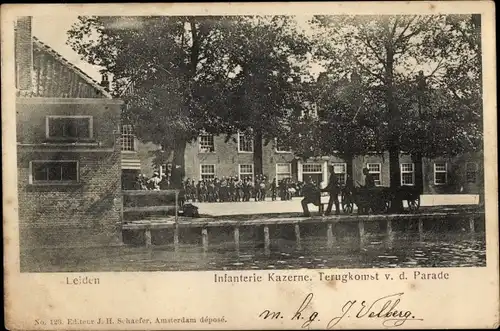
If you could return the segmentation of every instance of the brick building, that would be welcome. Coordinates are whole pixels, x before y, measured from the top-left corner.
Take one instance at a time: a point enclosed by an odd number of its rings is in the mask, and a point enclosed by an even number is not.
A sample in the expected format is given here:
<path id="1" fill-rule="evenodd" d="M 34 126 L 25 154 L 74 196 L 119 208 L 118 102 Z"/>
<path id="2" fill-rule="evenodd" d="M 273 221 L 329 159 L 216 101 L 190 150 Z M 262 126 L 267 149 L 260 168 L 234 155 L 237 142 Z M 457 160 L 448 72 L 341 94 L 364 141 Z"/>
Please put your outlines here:
<path id="1" fill-rule="evenodd" d="M 201 135 L 197 140 L 187 145 L 185 156 L 185 178 L 198 180 L 203 178 L 224 177 L 253 177 L 255 173 L 253 150 L 253 141 L 242 135 L 236 135 L 227 141 L 225 135 Z M 483 157 L 481 153 L 470 153 L 454 157 L 441 157 L 433 159 L 423 159 L 422 164 L 423 194 L 478 194 L 483 186 Z M 291 150 L 279 147 L 276 140 L 262 147 L 263 174 L 271 180 L 275 178 L 279 179 L 290 178 L 296 181 L 304 181 L 308 176 L 325 187 L 328 180 L 330 166 L 334 168 L 341 182 L 345 183 L 348 167 L 348 162 L 338 156 L 325 156 L 305 161 L 295 156 Z M 129 182 L 130 184 L 140 172 L 150 177 L 155 170 L 164 173 L 169 164 L 156 162 L 156 155 L 161 149 L 152 143 L 141 143 L 132 135 L 124 134 L 122 140 L 133 139 L 135 147 L 133 151 L 123 151 L 122 160 L 127 158 L 134 160 L 136 170 L 128 170 L 124 167 L 130 167 L 130 161 L 122 162 L 123 172 L 130 171 Z M 390 186 L 389 157 L 388 153 L 378 154 L 374 153 L 355 157 L 352 161 L 352 171 L 354 183 L 364 184 L 363 168 L 367 167 L 375 178 L 376 184 L 382 186 Z M 403 185 L 417 185 L 416 167 L 410 155 L 400 154 L 400 180 Z"/>
<path id="2" fill-rule="evenodd" d="M 31 35 L 31 17 L 22 17 L 16 22 L 15 39 L 16 86 L 17 90 L 16 107 L 17 149 L 20 240 L 22 248 L 50 246 L 79 246 L 119 244 L 121 239 L 120 130 L 121 101 L 112 99 L 107 90 L 61 56 L 47 45 Z"/>
<path id="3" fill-rule="evenodd" d="M 209 178 L 226 176 L 245 177 L 254 177 L 253 142 L 243 135 L 238 135 L 226 142 L 225 136 L 202 135 L 194 142 L 188 145 L 185 156 L 186 172 L 186 177 L 194 179 Z M 458 193 L 476 194 L 480 191 L 482 176 L 482 159 L 480 154 L 469 154 L 456 157 L 429 159 L 423 159 L 423 194 Z M 337 156 L 325 156 L 305 161 L 295 157 L 292 151 L 280 147 L 275 140 L 262 147 L 263 174 L 270 179 L 277 179 L 290 178 L 296 181 L 303 181 L 310 177 L 323 186 L 327 185 L 330 167 L 333 167 L 341 182 L 345 183 L 347 172 L 347 161 Z M 388 153 L 381 154 L 372 154 L 355 157 L 352 161 L 352 171 L 354 183 L 364 184 L 363 168 L 367 167 L 375 178 L 376 185 L 385 186 L 390 186 L 389 159 Z M 406 185 L 416 185 L 415 166 L 410 155 L 401 154 L 400 161 L 401 184 Z"/>

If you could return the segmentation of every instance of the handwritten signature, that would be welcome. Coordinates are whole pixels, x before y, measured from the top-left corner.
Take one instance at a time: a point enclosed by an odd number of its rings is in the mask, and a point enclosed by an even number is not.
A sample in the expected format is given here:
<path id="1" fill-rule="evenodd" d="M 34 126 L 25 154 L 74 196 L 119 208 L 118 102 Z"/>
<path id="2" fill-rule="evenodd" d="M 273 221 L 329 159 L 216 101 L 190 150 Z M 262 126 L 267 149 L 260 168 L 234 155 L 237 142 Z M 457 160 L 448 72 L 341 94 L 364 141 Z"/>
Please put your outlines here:
<path id="1" fill-rule="evenodd" d="M 404 294 L 405 293 L 401 292 L 381 297 L 371 302 L 364 300 L 349 300 L 343 304 L 339 315 L 329 319 L 325 329 L 332 329 L 344 319 L 355 318 L 360 319 L 365 318 L 369 319 L 380 320 L 383 326 L 389 328 L 402 326 L 408 321 L 424 321 L 420 318 L 416 318 L 410 310 L 403 310 L 398 307 Z M 302 302 L 299 307 L 294 313 L 289 315 L 291 320 L 302 322 L 301 328 L 310 328 L 312 323 L 316 323 L 321 321 L 319 312 L 310 310 L 311 303 L 314 297 L 313 293 L 309 293 Z M 287 318 L 282 312 L 266 309 L 259 314 L 259 318 L 266 320 L 277 320 Z"/>

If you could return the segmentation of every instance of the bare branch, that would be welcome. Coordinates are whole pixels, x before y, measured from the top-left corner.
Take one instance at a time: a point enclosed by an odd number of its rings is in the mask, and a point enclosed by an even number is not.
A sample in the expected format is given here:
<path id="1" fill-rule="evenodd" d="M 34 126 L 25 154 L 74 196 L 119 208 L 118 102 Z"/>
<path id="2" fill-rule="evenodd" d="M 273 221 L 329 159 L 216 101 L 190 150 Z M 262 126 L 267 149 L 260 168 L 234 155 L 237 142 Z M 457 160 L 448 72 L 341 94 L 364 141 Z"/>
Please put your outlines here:
<path id="1" fill-rule="evenodd" d="M 403 42 L 406 42 L 414 36 L 420 33 L 426 29 L 428 25 L 433 19 L 431 15 L 426 21 L 421 24 L 420 28 L 416 29 L 412 32 L 407 34 L 408 35 L 404 35 L 404 32 L 408 29 L 409 25 L 405 29 L 398 38 L 395 43 L 396 46 L 399 42 L 405 43 Z M 414 18 L 410 23 L 414 21 Z"/>
<path id="2" fill-rule="evenodd" d="M 408 22 L 404 28 L 403 29 L 403 30 L 396 39 L 395 38 L 394 44 L 398 44 L 403 37 L 406 32 L 414 21 L 415 21 L 416 17 L 417 16 L 413 16 Z M 395 30 L 396 26 L 396 24 L 394 27 Z"/>
<path id="3" fill-rule="evenodd" d="M 395 18 L 394 25 L 391 32 L 391 37 L 390 35 L 391 40 L 393 39 L 395 35 L 396 29 L 399 23 L 399 17 L 401 16 L 397 15 Z"/>
<path id="4" fill-rule="evenodd" d="M 363 70 L 367 72 L 373 76 L 377 78 L 383 82 L 385 82 L 385 80 L 384 76 L 375 72 L 374 72 L 367 67 L 363 64 L 354 56 L 351 57 L 354 59 L 358 66 L 360 66 Z"/>
<path id="5" fill-rule="evenodd" d="M 365 44 L 373 53 L 380 63 L 385 66 L 385 62 L 379 55 L 375 47 L 371 44 L 369 36 L 367 35 L 363 32 L 363 37 L 365 38 L 359 38 L 359 40 Z"/>
<path id="6" fill-rule="evenodd" d="M 428 75 L 424 77 L 426 78 L 429 78 L 433 76 L 442 66 L 444 58 L 441 58 L 441 59 L 434 70 Z"/>

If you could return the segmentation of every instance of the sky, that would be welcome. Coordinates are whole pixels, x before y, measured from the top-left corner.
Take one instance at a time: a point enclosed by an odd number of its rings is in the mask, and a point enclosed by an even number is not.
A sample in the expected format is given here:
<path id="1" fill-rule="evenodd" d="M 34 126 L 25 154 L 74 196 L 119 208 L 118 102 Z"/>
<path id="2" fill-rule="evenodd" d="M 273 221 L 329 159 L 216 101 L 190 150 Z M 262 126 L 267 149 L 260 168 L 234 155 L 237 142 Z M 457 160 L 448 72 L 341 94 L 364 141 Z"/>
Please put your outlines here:
<path id="1" fill-rule="evenodd" d="M 77 15 L 71 16 L 64 16 L 33 16 L 32 23 L 32 34 L 46 44 L 52 48 L 77 67 L 94 79 L 99 82 L 101 81 L 101 76 L 99 72 L 99 68 L 81 60 L 80 57 L 70 46 L 66 45 L 67 36 L 66 32 L 70 29 L 73 23 L 77 22 Z"/>
<path id="2" fill-rule="evenodd" d="M 71 27 L 72 24 L 78 21 L 78 15 L 63 15 L 58 16 L 33 16 L 32 21 L 32 31 L 33 35 L 52 48 L 59 53 L 70 62 L 79 68 L 91 77 L 97 81 L 101 81 L 101 76 L 99 72 L 99 67 L 90 64 L 85 61 L 81 60 L 80 56 L 73 50 L 70 46 L 66 45 L 67 36 L 67 32 Z M 312 32 L 307 22 L 308 17 L 297 17 L 297 24 L 307 32 Z M 323 69 L 318 65 L 312 64 L 311 72 L 315 77 Z"/>

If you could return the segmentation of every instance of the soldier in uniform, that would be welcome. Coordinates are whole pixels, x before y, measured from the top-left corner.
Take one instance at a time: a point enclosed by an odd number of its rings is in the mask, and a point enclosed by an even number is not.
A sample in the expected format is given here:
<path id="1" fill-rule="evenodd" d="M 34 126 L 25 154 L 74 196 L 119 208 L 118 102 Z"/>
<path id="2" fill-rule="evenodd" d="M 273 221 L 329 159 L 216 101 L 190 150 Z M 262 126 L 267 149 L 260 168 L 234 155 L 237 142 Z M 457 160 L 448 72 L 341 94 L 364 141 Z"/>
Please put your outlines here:
<path id="1" fill-rule="evenodd" d="M 274 178 L 271 184 L 271 195 L 272 201 L 275 201 L 276 199 L 276 188 L 277 190 L 276 178 Z"/>
<path id="2" fill-rule="evenodd" d="M 303 210 L 303 216 L 307 217 L 311 216 L 310 215 L 307 204 L 311 203 L 315 205 L 315 206 L 319 206 L 320 204 L 321 197 L 319 188 L 315 185 L 310 177 L 309 177 L 306 182 L 306 183 L 303 188 L 303 194 L 304 198 L 302 199 L 301 203 Z"/>
<path id="3" fill-rule="evenodd" d="M 320 191 L 324 192 L 328 192 L 330 196 L 327 208 L 326 212 L 325 210 L 325 215 L 327 215 L 331 214 L 332 209 L 332 205 L 335 204 L 336 211 L 335 209 L 335 212 L 337 216 L 340 212 L 339 202 L 338 195 L 340 192 L 340 187 L 338 179 L 334 171 L 334 170 L 333 166 L 331 169 L 329 182 L 327 186 L 323 189 Z"/>
<path id="4" fill-rule="evenodd" d="M 159 184 L 161 180 L 161 179 L 158 172 L 156 170 L 153 174 L 153 177 L 148 180 L 147 183 L 148 186 L 150 190 L 159 190 Z"/>
<path id="5" fill-rule="evenodd" d="M 375 182 L 373 176 L 369 173 L 369 169 L 368 168 L 364 168 L 363 171 L 364 176 L 365 174 L 365 187 L 367 188 L 371 188 L 375 187 Z"/>

